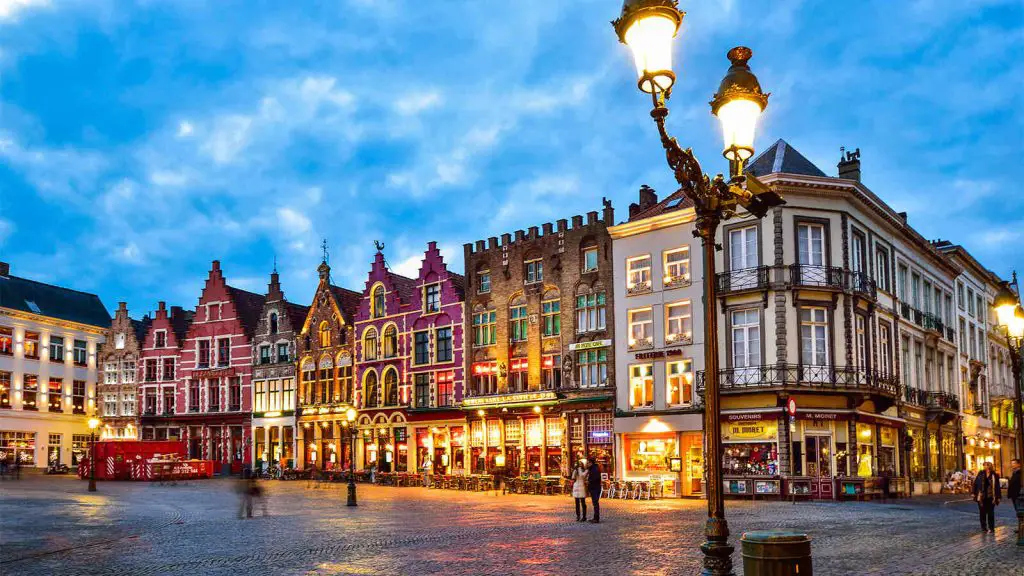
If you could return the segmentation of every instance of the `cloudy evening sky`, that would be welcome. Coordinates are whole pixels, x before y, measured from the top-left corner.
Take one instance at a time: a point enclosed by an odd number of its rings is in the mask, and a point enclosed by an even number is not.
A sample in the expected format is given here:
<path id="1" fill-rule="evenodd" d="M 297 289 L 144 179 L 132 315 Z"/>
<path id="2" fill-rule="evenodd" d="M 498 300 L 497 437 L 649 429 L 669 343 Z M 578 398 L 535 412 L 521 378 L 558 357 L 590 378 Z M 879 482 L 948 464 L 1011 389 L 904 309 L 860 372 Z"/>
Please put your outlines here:
<path id="1" fill-rule="evenodd" d="M 378 238 L 394 268 L 413 274 L 427 241 L 436 240 L 459 271 L 463 243 L 600 208 L 602 195 L 612 199 L 620 220 L 643 182 L 663 193 L 676 189 L 648 115 L 649 101 L 636 90 L 631 60 L 609 25 L 622 5 L 616 0 L 357 0 L 326 2 L 201 2 L 77 0 L 0 0 L 0 258 L 11 263 L 14 274 L 98 293 L 111 310 L 123 299 L 139 317 L 159 300 L 194 307 L 212 259 L 219 259 L 231 284 L 262 293 L 275 256 L 290 300 L 308 303 L 315 288 L 321 238 L 328 239 L 335 283 L 361 290 Z M 1024 5 L 1018 0 L 805 1 L 682 0 L 686 16 L 676 51 L 678 80 L 671 104 L 670 129 L 714 172 L 724 171 L 717 128 L 707 104 L 727 66 L 725 51 L 740 43 L 755 49 L 752 67 L 772 97 L 757 140 L 761 149 L 782 137 L 828 173 L 835 175 L 840 146 L 861 148 L 865 183 L 929 238 L 946 237 L 964 245 L 1001 276 L 1024 268 L 1024 201 L 1020 163 L 1024 132 Z"/>

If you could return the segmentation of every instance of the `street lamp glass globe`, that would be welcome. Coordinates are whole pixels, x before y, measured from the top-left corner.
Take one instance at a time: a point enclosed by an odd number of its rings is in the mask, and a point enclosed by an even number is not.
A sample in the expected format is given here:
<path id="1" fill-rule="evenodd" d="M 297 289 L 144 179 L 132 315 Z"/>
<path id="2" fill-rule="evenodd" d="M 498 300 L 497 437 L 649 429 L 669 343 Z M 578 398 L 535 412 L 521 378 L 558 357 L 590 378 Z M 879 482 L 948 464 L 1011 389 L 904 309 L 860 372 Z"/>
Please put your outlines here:
<path id="1" fill-rule="evenodd" d="M 679 25 L 678 21 L 661 12 L 640 14 L 624 33 L 624 41 L 632 51 L 640 83 L 638 88 L 647 93 L 664 92 L 671 88 L 675 80 L 672 70 L 672 43 Z"/>
<path id="2" fill-rule="evenodd" d="M 88 420 L 88 425 L 89 429 L 94 430 L 99 427 L 100 423 L 99 419 L 94 418 L 92 418 Z"/>
<path id="3" fill-rule="evenodd" d="M 999 325 L 1008 327 L 1012 324 L 1018 303 L 1017 295 L 1011 290 L 1008 284 L 1003 283 L 996 295 L 994 299 L 993 305 L 996 311 L 997 319 Z"/>
<path id="4" fill-rule="evenodd" d="M 743 99 L 736 99 L 726 103 L 719 108 L 717 115 L 723 130 L 724 149 L 723 153 L 727 159 L 744 161 L 751 157 L 754 151 L 754 140 L 757 121 L 762 111 L 760 104 L 751 100 Z"/>
<path id="5" fill-rule="evenodd" d="M 349 422 L 353 422 L 355 419 L 357 414 L 355 410 L 356 409 L 350 408 L 346 411 L 346 420 Z"/>
<path id="6" fill-rule="evenodd" d="M 1024 310 L 1018 305 L 1013 316 L 1008 323 L 1007 326 L 1009 336 L 1019 339 L 1024 339 Z"/>

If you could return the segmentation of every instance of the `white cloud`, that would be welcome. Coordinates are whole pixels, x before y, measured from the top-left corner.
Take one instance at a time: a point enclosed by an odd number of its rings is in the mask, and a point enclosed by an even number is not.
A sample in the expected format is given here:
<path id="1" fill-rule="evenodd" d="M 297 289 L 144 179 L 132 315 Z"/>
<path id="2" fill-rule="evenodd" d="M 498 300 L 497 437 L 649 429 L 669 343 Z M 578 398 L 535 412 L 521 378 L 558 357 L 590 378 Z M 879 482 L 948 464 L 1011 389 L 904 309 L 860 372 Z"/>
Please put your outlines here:
<path id="1" fill-rule="evenodd" d="M 277 209 L 276 213 L 282 227 L 295 233 L 304 233 L 309 232 L 312 228 L 312 222 L 308 217 L 292 208 L 288 207 L 282 207 Z"/>
<path id="2" fill-rule="evenodd" d="M 250 138 L 250 131 L 253 121 L 252 117 L 235 114 L 218 119 L 213 130 L 204 143 L 201 148 L 205 152 L 217 163 L 223 164 L 232 162 L 238 154 L 248 146 Z"/>
<path id="3" fill-rule="evenodd" d="M 167 170 L 156 170 L 151 172 L 149 177 L 151 182 L 157 186 L 176 187 L 185 185 L 188 181 L 187 175 L 182 172 Z"/>
<path id="4" fill-rule="evenodd" d="M 4 218 L 0 218 L 0 246 L 3 246 L 6 240 L 16 231 L 16 227 L 14 223 Z"/>
<path id="5" fill-rule="evenodd" d="M 441 95 L 436 91 L 429 91 L 425 92 L 414 92 L 397 99 L 394 106 L 398 113 L 404 115 L 414 115 L 436 107 L 440 105 L 442 101 Z"/>
<path id="6" fill-rule="evenodd" d="M 117 253 L 118 255 L 118 259 L 126 263 L 137 264 L 142 261 L 141 252 L 138 246 L 135 242 L 130 242 L 122 247 Z"/>
<path id="7" fill-rule="evenodd" d="M 194 126 L 190 122 L 186 121 L 182 121 L 179 125 L 177 135 L 180 138 L 185 137 L 191 135 L 194 131 Z"/>
<path id="8" fill-rule="evenodd" d="M 18 12 L 34 7 L 47 6 L 50 4 L 49 0 L 0 0 L 0 21 L 5 20 L 13 19 Z"/>

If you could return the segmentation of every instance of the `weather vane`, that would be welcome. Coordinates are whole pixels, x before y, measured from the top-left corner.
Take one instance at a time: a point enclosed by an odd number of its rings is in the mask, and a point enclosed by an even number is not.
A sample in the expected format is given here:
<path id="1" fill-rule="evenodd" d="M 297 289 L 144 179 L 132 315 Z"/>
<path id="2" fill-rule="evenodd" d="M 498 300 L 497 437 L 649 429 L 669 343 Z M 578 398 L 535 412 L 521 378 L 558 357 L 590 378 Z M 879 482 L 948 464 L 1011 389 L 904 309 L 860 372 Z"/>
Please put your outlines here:
<path id="1" fill-rule="evenodd" d="M 377 240 L 374 240 L 374 244 L 378 252 L 382 252 L 385 246 L 386 245 L 382 242 Z"/>
<path id="2" fill-rule="evenodd" d="M 327 263 L 329 259 L 328 244 L 325 237 L 322 241 L 321 247 L 323 252 L 323 263 Z"/>

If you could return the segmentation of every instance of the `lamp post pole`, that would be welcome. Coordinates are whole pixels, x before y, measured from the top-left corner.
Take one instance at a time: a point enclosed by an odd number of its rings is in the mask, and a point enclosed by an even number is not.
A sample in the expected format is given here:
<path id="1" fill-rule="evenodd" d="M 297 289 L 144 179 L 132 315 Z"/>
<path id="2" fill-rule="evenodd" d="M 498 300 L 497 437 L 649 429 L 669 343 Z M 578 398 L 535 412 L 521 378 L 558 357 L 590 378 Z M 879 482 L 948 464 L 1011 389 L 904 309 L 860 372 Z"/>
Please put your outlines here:
<path id="1" fill-rule="evenodd" d="M 1024 400 L 1023 396 L 1024 380 L 1022 376 L 1022 348 L 1024 348 L 1024 312 L 1020 300 L 1020 290 L 1015 271 L 1010 282 L 1004 282 L 995 298 L 994 305 L 997 314 L 998 324 L 1006 330 L 1008 346 L 1011 354 L 1011 368 L 1014 392 L 1014 417 L 1016 444 L 1016 460 L 1024 464 Z M 1024 546 L 1024 497 L 1014 502 L 1017 518 L 1017 546 Z"/>
<path id="2" fill-rule="evenodd" d="M 99 425 L 99 421 L 93 418 L 88 421 L 88 426 L 90 430 L 90 458 L 89 475 L 88 492 L 97 492 L 96 477 L 96 468 L 97 464 L 96 457 L 96 429 Z"/>
<path id="3" fill-rule="evenodd" d="M 685 149 L 666 131 L 665 122 L 669 112 L 667 105 L 676 77 L 671 68 L 671 46 L 685 14 L 678 9 L 677 0 L 624 0 L 621 16 L 612 23 L 620 40 L 632 50 L 639 78 L 638 88 L 651 96 L 654 107 L 650 114 L 657 126 L 668 163 L 683 193 L 693 204 L 696 218 L 694 236 L 701 238 L 703 253 L 703 276 L 705 369 L 704 444 L 706 468 L 708 517 L 705 526 L 705 542 L 700 546 L 704 555 L 702 574 L 724 576 L 733 575 L 728 525 L 724 513 L 722 477 L 722 452 L 715 252 L 717 232 L 721 223 L 736 215 L 741 207 L 754 217 L 761 218 L 773 207 L 785 202 L 752 176 L 743 174 L 744 163 L 752 156 L 756 121 L 767 105 L 768 97 L 747 64 L 752 55 L 750 48 L 736 47 L 727 52 L 731 65 L 710 105 L 712 113 L 721 123 L 725 140 L 723 154 L 729 162 L 729 181 L 720 174 L 713 178 L 707 177 L 690 149 Z"/>
<path id="4" fill-rule="evenodd" d="M 349 434 L 350 448 L 349 462 L 350 464 L 350 471 L 347 490 L 347 506 L 352 507 L 357 506 L 356 486 L 354 478 L 355 442 L 355 432 L 354 422 L 356 414 L 355 410 L 350 408 L 346 414 L 347 429 Z"/>

